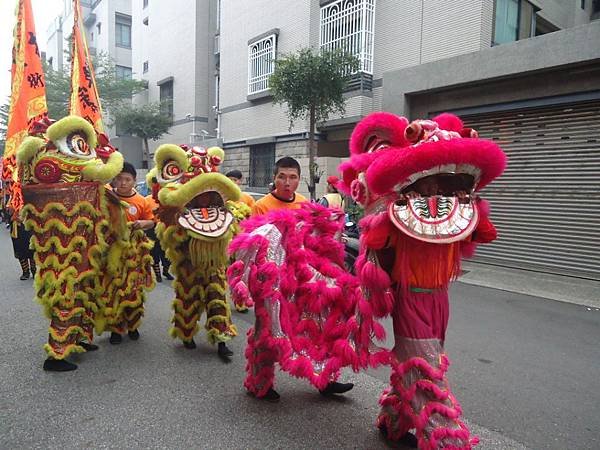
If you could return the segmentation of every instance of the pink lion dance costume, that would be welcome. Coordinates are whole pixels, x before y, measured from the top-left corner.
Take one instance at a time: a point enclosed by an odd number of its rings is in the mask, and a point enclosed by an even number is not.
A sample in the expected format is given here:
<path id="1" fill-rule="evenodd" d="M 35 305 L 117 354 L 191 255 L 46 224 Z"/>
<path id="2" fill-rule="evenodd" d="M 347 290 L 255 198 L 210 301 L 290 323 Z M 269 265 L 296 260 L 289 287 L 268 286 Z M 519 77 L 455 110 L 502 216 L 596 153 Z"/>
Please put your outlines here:
<path id="1" fill-rule="evenodd" d="M 245 387 L 258 398 L 265 396 L 274 383 L 274 365 L 278 362 L 283 370 L 294 376 L 307 379 L 319 390 L 324 390 L 331 383 L 337 380 L 341 368 L 350 365 L 356 370 L 367 365 L 367 350 L 371 332 L 382 338 L 384 329 L 367 318 L 357 322 L 355 312 L 361 300 L 358 279 L 345 271 L 343 247 L 338 238 L 343 226 L 343 214 L 341 210 L 332 210 L 319 205 L 306 203 L 298 210 L 279 210 L 243 222 L 244 232 L 235 238 L 229 249 L 236 259 L 227 272 L 234 303 L 247 305 L 254 303 L 256 316 L 255 327 L 249 331 L 247 348 L 245 353 L 247 360 Z"/>
<path id="2" fill-rule="evenodd" d="M 338 185 L 365 208 L 365 216 L 361 222 L 361 253 L 355 266 L 366 300 L 376 317 L 392 315 L 395 341 L 390 360 L 392 372 L 389 388 L 385 390 L 380 400 L 382 408 L 376 424 L 390 440 L 397 440 L 415 428 L 419 449 L 469 449 L 478 442 L 460 419 L 461 408 L 451 392 L 445 375 L 450 362 L 444 352 L 444 343 L 449 314 L 448 284 L 459 275 L 461 257 L 471 255 L 476 244 L 496 239 L 495 229 L 489 220 L 487 208 L 474 194 L 503 173 L 506 163 L 506 156 L 494 142 L 479 139 L 474 130 L 464 128 L 459 117 L 443 114 L 431 120 L 409 122 L 405 118 L 386 113 L 374 113 L 358 124 L 352 135 L 350 145 L 351 159 L 340 166 L 344 181 Z"/>

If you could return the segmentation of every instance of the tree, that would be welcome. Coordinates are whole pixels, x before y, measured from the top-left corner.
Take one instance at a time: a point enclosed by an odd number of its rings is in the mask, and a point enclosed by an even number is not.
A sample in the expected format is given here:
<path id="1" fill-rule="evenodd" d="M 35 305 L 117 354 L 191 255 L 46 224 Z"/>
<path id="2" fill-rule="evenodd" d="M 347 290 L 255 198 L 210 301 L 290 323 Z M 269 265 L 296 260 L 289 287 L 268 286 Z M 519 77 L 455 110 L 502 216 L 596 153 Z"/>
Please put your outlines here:
<path id="1" fill-rule="evenodd" d="M 315 198 L 316 178 L 318 167 L 315 161 L 316 152 L 314 139 L 316 123 L 325 121 L 333 113 L 345 113 L 345 101 L 343 93 L 354 72 L 358 71 L 359 63 L 358 58 L 341 51 L 318 51 L 308 48 L 299 50 L 298 53 L 285 55 L 275 61 L 274 72 L 268 81 L 274 104 L 287 104 L 287 113 L 291 128 L 297 119 L 307 119 L 309 123 L 309 138 L 308 142 L 309 164 L 309 177 L 308 188 L 313 201 Z"/>
<path id="2" fill-rule="evenodd" d="M 132 96 L 146 88 L 146 82 L 139 80 L 117 78 L 114 60 L 104 53 L 100 53 L 94 57 L 92 62 L 94 66 L 96 82 L 103 113 L 112 115 L 115 110 L 131 100 Z M 46 93 L 49 117 L 56 120 L 68 115 L 71 81 L 70 69 L 66 71 L 56 71 L 45 63 L 44 68 L 46 84 Z"/>
<path id="3" fill-rule="evenodd" d="M 145 105 L 137 106 L 129 104 L 123 105 L 113 113 L 116 122 L 121 130 L 126 133 L 136 136 L 142 139 L 144 144 L 143 155 L 143 168 L 148 168 L 149 152 L 148 139 L 157 140 L 167 133 L 172 124 L 172 119 L 168 116 L 161 112 L 161 103 L 150 103 Z"/>

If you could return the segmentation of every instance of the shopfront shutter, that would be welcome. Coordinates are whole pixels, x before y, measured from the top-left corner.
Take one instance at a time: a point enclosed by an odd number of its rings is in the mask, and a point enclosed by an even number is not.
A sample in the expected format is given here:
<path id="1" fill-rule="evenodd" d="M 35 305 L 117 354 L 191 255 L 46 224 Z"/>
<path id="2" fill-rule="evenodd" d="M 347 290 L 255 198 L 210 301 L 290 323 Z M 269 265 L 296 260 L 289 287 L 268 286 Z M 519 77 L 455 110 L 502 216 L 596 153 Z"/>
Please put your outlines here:
<path id="1" fill-rule="evenodd" d="M 499 238 L 494 243 L 478 247 L 476 260 L 497 265 L 600 280 L 600 101 L 595 101 L 461 116 L 466 125 L 476 129 L 482 138 L 493 139 L 504 149 L 510 161 L 503 176 L 482 191 L 482 196 L 490 201 L 492 209 L 491 217 L 499 232 Z"/>

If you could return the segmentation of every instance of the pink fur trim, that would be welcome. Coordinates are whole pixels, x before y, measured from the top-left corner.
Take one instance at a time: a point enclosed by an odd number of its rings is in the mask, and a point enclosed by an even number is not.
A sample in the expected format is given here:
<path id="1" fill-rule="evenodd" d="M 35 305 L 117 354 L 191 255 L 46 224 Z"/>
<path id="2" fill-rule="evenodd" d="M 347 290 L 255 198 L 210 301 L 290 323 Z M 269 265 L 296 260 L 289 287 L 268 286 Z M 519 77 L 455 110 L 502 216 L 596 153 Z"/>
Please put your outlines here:
<path id="1" fill-rule="evenodd" d="M 438 124 L 440 129 L 451 131 L 460 132 L 464 127 L 462 120 L 458 117 L 452 114 L 448 113 L 443 113 L 431 119 Z"/>
<path id="2" fill-rule="evenodd" d="M 395 185 L 404 181 L 412 174 L 450 163 L 457 164 L 469 164 L 473 165 L 481 170 L 481 178 L 477 189 L 481 189 L 503 173 L 506 166 L 506 156 L 494 142 L 481 139 L 457 138 L 447 141 L 427 142 L 415 147 L 395 148 L 383 154 L 371 164 L 366 173 L 367 184 L 374 193 L 382 195 L 390 192 Z"/>
<path id="3" fill-rule="evenodd" d="M 351 136 L 350 143 L 350 151 L 352 155 L 365 153 L 370 136 L 377 136 L 379 139 L 387 141 L 393 146 L 404 146 L 408 144 L 404 136 L 404 130 L 408 124 L 408 119 L 385 112 L 377 112 L 369 115 L 357 124 Z"/>
<path id="4" fill-rule="evenodd" d="M 264 395 L 274 380 L 272 368 L 276 362 L 291 375 L 309 380 L 315 387 L 322 389 L 338 377 L 341 367 L 349 366 L 357 370 L 368 365 L 368 337 L 373 329 L 377 335 L 383 335 L 383 329 L 373 324 L 371 316 L 361 316 L 360 326 L 354 315 L 362 298 L 357 279 L 343 269 L 344 254 L 343 245 L 333 237 L 341 231 L 343 219 L 341 212 L 332 211 L 316 204 L 305 204 L 298 210 L 275 211 L 261 218 L 244 222 L 244 232 L 235 238 L 230 247 L 234 255 L 245 254 L 244 250 L 257 249 L 257 256 L 251 260 L 236 261 L 227 273 L 235 296 L 244 297 L 247 291 L 241 277 L 249 267 L 254 276 L 248 277 L 247 296 L 254 300 L 257 325 L 261 331 L 257 336 L 252 332 L 246 354 L 248 364 L 245 386 L 257 396 Z M 263 236 L 251 234 L 253 230 L 266 223 L 271 223 L 279 229 L 283 237 L 282 244 L 287 257 L 280 267 L 268 259 L 268 242 Z M 279 317 L 284 336 L 275 338 L 271 333 L 271 317 L 265 306 L 265 299 L 279 304 Z"/>

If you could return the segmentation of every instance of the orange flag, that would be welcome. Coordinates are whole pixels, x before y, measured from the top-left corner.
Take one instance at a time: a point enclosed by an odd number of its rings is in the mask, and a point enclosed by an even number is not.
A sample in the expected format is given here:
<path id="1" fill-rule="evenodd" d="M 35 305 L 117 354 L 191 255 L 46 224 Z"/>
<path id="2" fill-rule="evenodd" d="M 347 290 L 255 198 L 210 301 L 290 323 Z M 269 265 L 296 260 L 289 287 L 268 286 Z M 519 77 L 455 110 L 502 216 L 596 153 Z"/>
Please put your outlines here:
<path id="1" fill-rule="evenodd" d="M 11 200 L 10 205 L 17 213 L 22 206 L 22 197 L 16 163 L 16 150 L 27 135 L 29 126 L 33 121 L 41 119 L 47 115 L 47 108 L 45 90 L 45 80 L 36 37 L 34 21 L 30 0 L 19 0 L 16 13 L 17 21 L 14 30 L 14 40 L 12 52 L 11 83 L 11 93 L 5 151 L 2 167 L 2 178 L 11 181 Z"/>
<path id="2" fill-rule="evenodd" d="M 71 94 L 69 111 L 71 115 L 77 115 L 82 117 L 89 121 L 94 127 L 97 132 L 103 132 L 102 113 L 100 102 L 95 79 L 94 71 L 83 30 L 80 4 L 79 0 L 74 0 L 74 22 L 71 47 Z"/>

